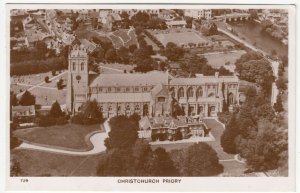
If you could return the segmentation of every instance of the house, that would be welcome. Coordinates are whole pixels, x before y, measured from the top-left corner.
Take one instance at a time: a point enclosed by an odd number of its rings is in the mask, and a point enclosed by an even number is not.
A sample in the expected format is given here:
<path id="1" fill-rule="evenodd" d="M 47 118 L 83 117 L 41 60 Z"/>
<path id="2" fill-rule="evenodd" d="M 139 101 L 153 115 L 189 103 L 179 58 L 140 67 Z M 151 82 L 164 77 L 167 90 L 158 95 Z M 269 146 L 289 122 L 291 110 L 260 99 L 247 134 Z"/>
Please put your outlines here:
<path id="1" fill-rule="evenodd" d="M 211 9 L 185 9 L 184 11 L 184 15 L 187 16 L 191 17 L 195 19 L 202 19 L 200 18 L 211 19 L 212 17 L 212 13 Z"/>
<path id="2" fill-rule="evenodd" d="M 153 141 L 158 141 L 156 140 L 163 141 L 168 140 L 170 141 L 186 139 L 193 137 L 209 137 L 209 129 L 203 121 L 203 115 L 199 115 L 197 116 L 179 116 L 175 118 L 169 116 L 147 117 L 143 117 L 139 122 L 140 129 L 139 133 L 139 137 L 149 138 Z"/>
<path id="3" fill-rule="evenodd" d="M 12 106 L 11 120 L 12 120 L 16 123 L 20 124 L 25 123 L 29 123 L 33 122 L 33 118 L 34 120 L 36 113 L 34 104 L 30 106 Z"/>
<path id="4" fill-rule="evenodd" d="M 176 20 L 172 21 L 166 21 L 166 24 L 168 28 L 185 28 L 186 24 L 187 24 L 185 20 Z"/>

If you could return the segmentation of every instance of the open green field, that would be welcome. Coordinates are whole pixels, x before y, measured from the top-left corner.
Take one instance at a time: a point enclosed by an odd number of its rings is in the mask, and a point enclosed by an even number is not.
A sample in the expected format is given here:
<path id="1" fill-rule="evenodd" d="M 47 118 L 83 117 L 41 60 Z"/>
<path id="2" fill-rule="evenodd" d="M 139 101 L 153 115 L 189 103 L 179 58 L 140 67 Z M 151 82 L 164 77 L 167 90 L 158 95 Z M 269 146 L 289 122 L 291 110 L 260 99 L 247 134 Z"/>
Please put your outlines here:
<path id="1" fill-rule="evenodd" d="M 232 64 L 234 64 L 236 60 L 240 58 L 241 56 L 242 55 L 246 53 L 244 50 L 237 50 L 239 51 L 225 53 L 209 54 L 210 53 L 202 55 L 208 60 L 208 64 L 215 68 L 219 68 L 227 63 Z"/>
<path id="2" fill-rule="evenodd" d="M 21 176 L 28 176 L 32 177 L 37 176 L 82 176 L 96 176 L 97 168 L 98 164 L 103 158 L 103 154 L 94 155 L 88 156 L 74 156 L 61 154 L 51 153 L 40 151 L 20 149 L 15 149 L 11 151 L 11 157 L 16 160 L 20 163 L 21 172 Z"/>
<path id="3" fill-rule="evenodd" d="M 188 32 L 170 33 L 161 33 L 155 34 L 155 36 L 165 47 L 167 43 L 172 42 L 178 45 L 179 46 L 183 44 L 193 43 L 196 44 L 201 43 L 205 43 L 209 41 L 204 37 L 196 33 L 191 31 L 192 32 Z"/>
<path id="4" fill-rule="evenodd" d="M 40 127 L 25 129 L 16 130 L 14 133 L 16 137 L 34 143 L 59 147 L 76 149 L 79 150 L 88 148 L 88 145 L 85 140 L 85 136 L 90 133 L 96 131 L 101 131 L 100 124 L 91 125 L 89 126 L 73 124 L 67 124 L 65 125 L 59 125 L 48 127 Z"/>

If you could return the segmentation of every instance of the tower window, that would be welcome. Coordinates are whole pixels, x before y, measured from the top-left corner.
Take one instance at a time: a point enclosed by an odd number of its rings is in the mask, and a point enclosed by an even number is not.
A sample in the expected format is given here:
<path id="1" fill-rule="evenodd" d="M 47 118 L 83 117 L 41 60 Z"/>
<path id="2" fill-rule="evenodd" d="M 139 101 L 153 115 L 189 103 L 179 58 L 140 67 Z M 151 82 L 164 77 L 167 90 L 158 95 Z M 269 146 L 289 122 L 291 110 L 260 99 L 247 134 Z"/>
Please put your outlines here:
<path id="1" fill-rule="evenodd" d="M 73 67 L 73 71 L 77 70 L 76 69 L 76 65 L 74 61 L 72 65 Z"/>
<path id="2" fill-rule="evenodd" d="M 84 69 L 84 63 L 81 63 L 81 71 L 85 70 Z"/>

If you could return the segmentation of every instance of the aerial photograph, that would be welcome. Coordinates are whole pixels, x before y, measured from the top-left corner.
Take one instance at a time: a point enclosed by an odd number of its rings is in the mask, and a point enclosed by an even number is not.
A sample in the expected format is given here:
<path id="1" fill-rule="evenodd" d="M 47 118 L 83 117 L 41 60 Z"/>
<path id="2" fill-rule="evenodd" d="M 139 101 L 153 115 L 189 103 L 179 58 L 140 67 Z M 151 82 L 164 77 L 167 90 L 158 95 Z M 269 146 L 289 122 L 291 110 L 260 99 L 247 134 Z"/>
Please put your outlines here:
<path id="1" fill-rule="evenodd" d="M 10 9 L 8 34 L 9 64 L 10 126 L 9 131 L 10 151 L 10 177 L 19 177 L 190 177 L 289 177 L 288 100 L 289 9 L 247 9 L 237 6 L 238 9 L 201 9 L 201 5 L 193 9 L 48 9 L 44 5 L 45 9 Z"/>

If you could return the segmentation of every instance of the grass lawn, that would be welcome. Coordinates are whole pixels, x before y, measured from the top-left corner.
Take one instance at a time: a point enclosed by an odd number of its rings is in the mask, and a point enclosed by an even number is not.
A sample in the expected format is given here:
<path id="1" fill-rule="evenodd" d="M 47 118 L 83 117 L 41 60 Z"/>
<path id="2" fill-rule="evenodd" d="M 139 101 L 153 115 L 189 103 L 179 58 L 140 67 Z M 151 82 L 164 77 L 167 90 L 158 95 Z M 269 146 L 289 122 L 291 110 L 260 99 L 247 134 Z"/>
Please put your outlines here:
<path id="1" fill-rule="evenodd" d="M 100 130 L 100 125 L 98 124 L 87 126 L 72 124 L 68 124 L 64 125 L 60 125 L 48 127 L 39 127 L 26 129 L 22 129 L 18 130 L 14 133 L 18 138 L 35 143 L 55 146 L 76 149 L 84 149 L 88 147 L 88 146 L 85 140 L 85 136 L 90 133 L 94 131 Z"/>
<path id="2" fill-rule="evenodd" d="M 11 156 L 15 159 L 20 163 L 21 171 L 21 176 L 96 176 L 96 172 L 99 161 L 103 158 L 103 154 L 94 155 L 88 156 L 74 156 L 59 154 L 45 152 L 32 150 L 19 149 L 11 150 Z"/>
<path id="3" fill-rule="evenodd" d="M 213 54 L 209 55 L 209 54 L 204 55 L 207 60 L 208 60 L 208 64 L 215 68 L 220 68 L 220 67 L 225 65 L 225 63 L 234 64 L 236 60 L 240 58 L 241 56 L 242 55 L 246 53 L 244 50 L 240 50 L 236 52 L 232 52 L 221 54 Z"/>
<path id="4" fill-rule="evenodd" d="M 194 43 L 196 44 L 201 43 L 205 43 L 209 41 L 204 37 L 192 31 L 191 32 L 187 32 L 171 33 L 163 33 L 155 34 L 155 36 L 165 47 L 168 42 L 172 42 L 178 45 L 179 46 L 182 44 Z"/>

